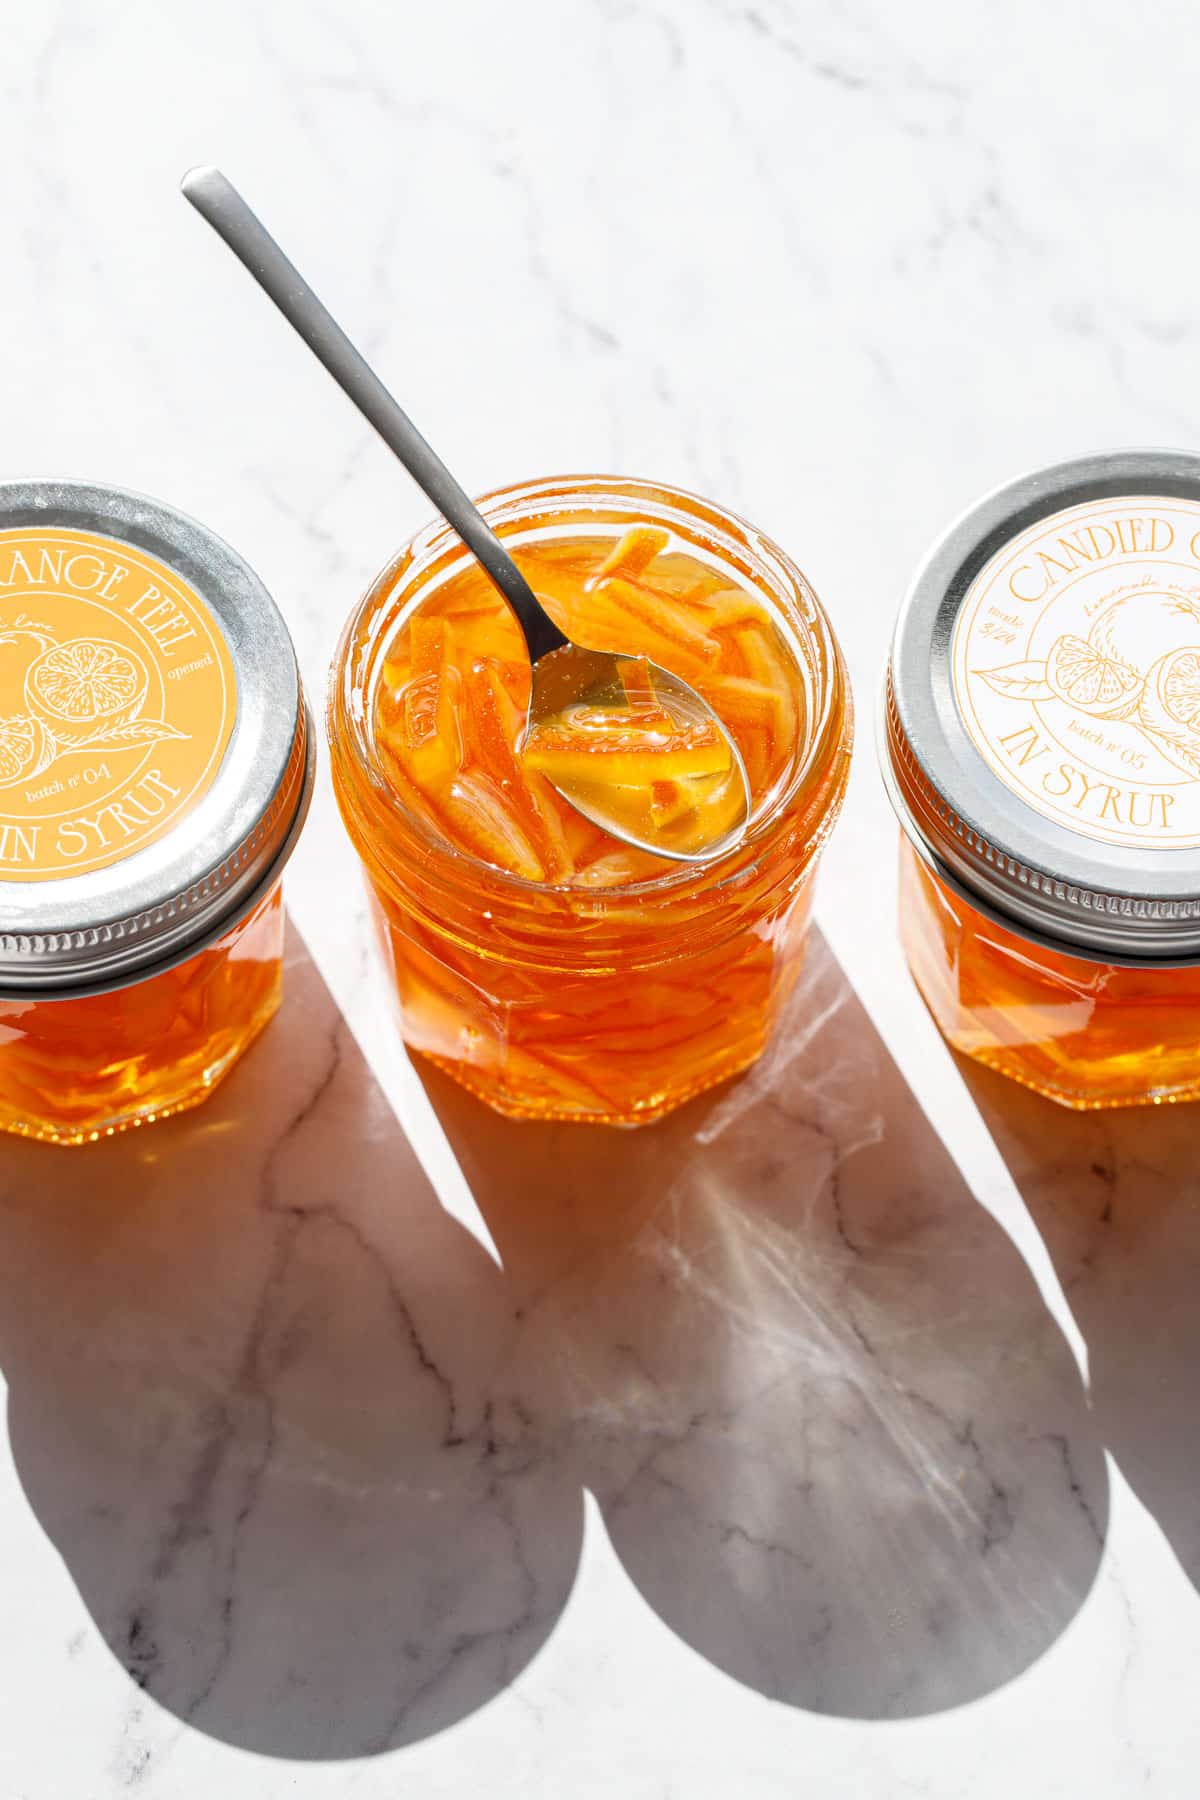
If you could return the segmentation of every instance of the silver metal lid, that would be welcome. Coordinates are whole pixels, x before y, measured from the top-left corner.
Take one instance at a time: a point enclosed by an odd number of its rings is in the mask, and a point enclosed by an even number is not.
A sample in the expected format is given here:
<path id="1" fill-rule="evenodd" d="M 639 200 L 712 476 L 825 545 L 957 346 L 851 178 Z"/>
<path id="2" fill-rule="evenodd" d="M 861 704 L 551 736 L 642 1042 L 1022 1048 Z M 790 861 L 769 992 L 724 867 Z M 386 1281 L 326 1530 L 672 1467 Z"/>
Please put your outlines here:
<path id="1" fill-rule="evenodd" d="M 887 673 L 879 742 L 885 780 L 902 825 L 929 866 L 981 908 L 1029 937 L 1065 951 L 1110 961 L 1177 963 L 1200 957 L 1200 456 L 1178 451 L 1134 450 L 1097 454 L 1027 474 L 983 498 L 953 525 L 920 567 L 899 615 Z"/>
<path id="2" fill-rule="evenodd" d="M 290 636 L 266 589 L 243 559 L 206 528 L 167 505 L 127 491 L 75 482 L 30 481 L 0 485 L 0 993 L 36 997 L 101 991 L 158 973 L 221 935 L 269 889 L 296 841 L 311 793 L 315 747 Z"/>

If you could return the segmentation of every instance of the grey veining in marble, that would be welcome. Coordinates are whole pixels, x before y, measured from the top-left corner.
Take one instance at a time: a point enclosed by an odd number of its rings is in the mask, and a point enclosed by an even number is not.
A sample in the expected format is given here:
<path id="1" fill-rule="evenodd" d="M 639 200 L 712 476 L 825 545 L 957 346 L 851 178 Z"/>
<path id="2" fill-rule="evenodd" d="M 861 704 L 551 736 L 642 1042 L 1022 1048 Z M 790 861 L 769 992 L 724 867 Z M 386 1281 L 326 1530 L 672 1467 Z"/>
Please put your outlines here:
<path id="1" fill-rule="evenodd" d="M 1106 1478 L 1076 1365 L 1013 1246 L 962 1184 L 818 936 L 783 1034 L 759 1072 L 657 1130 L 630 1135 L 503 1123 L 439 1079 L 430 1083 L 501 1254 L 501 1269 L 438 1206 L 309 959 L 293 944 L 284 1014 L 205 1110 L 47 1166 L 40 1146 L 13 1146 L 0 1195 L 0 1360 L 8 1376 L 12 1455 L 27 1496 L 132 1687 L 120 1754 L 128 1774 L 157 1754 L 142 1695 L 201 1732 L 279 1757 L 366 1757 L 443 1730 L 510 1686 L 566 1605 L 579 1551 L 583 1489 L 594 1492 L 620 1563 L 670 1630 L 745 1685 L 797 1706 L 856 1717 L 901 1717 L 959 1704 L 1013 1678 L 1067 1626 L 1095 1578 L 1106 1526 Z"/>
<path id="2" fill-rule="evenodd" d="M 113 1653 L 133 1678 L 122 1755 L 130 1769 L 154 1751 L 141 1732 L 141 1691 L 193 1727 L 272 1754 L 311 1758 L 370 1754 L 443 1727 L 509 1683 L 542 1639 L 566 1596 L 578 1542 L 580 1502 L 552 1461 L 505 1445 L 491 1421 L 490 1374 L 513 1334 L 512 1309 L 501 1274 L 471 1237 L 442 1213 L 307 956 L 293 948 L 284 1014 L 206 1109 L 47 1166 L 33 1146 L 15 1146 L 3 1165 L 0 1360 L 8 1379 L 12 1454 L 25 1491 Z"/>
<path id="3" fill-rule="evenodd" d="M 1188 1579 L 1200 1586 L 1200 1423 L 1194 1398 L 1200 1358 L 1200 1116 L 1191 1105 L 1077 1115 L 1039 1106 L 1035 1097 L 974 1068 L 967 1075 L 982 1111 L 1053 1258 L 1065 1295 L 1087 1347 L 1090 1397 L 1097 1428 L 1125 1478 L 1158 1522 Z"/>
<path id="4" fill-rule="evenodd" d="M 597 1496 L 619 1558 L 667 1625 L 720 1667 L 777 1700 L 852 1717 L 904 1717 L 964 1702 L 1009 1680 L 1054 1641 L 1089 1592 L 1103 1546 L 1108 1502 L 1102 1455 L 1076 1364 L 1013 1245 L 971 1196 L 915 1103 L 819 935 L 779 1039 L 764 1065 L 724 1095 L 696 1102 L 657 1130 L 636 1134 L 512 1126 L 468 1105 L 438 1076 L 434 1095 L 519 1298 L 513 1408 L 548 1425 L 557 1452 Z"/>

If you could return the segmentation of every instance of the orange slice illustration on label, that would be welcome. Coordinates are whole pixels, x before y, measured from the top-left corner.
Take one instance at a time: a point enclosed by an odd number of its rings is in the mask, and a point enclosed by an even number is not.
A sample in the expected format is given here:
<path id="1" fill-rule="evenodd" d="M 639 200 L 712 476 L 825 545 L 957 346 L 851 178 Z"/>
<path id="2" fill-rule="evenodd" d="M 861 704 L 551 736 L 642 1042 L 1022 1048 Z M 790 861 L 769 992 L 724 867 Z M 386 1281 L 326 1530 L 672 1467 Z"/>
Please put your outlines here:
<path id="1" fill-rule="evenodd" d="M 1142 687 L 1142 677 L 1124 662 L 1104 655 L 1091 641 L 1072 634 L 1063 634 L 1051 646 L 1046 665 L 1046 681 L 1053 695 L 1085 713 L 1098 718 L 1119 718 L 1129 716 L 1137 707 Z"/>
<path id="2" fill-rule="evenodd" d="M 8 788 L 21 781 L 31 779 L 49 767 L 57 751 L 55 740 L 40 720 L 26 715 L 19 715 L 0 720 L 0 788 Z"/>
<path id="3" fill-rule="evenodd" d="M 1094 620 L 1088 639 L 1101 654 L 1145 675 L 1159 658 L 1171 651 L 1200 643 L 1200 605 L 1186 595 L 1149 592 L 1118 598 Z"/>
<path id="4" fill-rule="evenodd" d="M 1190 775 L 1200 774 L 1200 645 L 1169 652 L 1153 665 L 1146 680 L 1139 707 L 1138 719 L 1142 728 L 1165 756 Z"/>
<path id="5" fill-rule="evenodd" d="M 101 730 L 123 726 L 137 717 L 147 697 L 149 678 L 147 667 L 135 651 L 97 638 L 78 638 L 45 650 L 33 663 L 26 676 L 25 691 L 30 710 L 43 718 L 63 745 L 94 739 Z"/>

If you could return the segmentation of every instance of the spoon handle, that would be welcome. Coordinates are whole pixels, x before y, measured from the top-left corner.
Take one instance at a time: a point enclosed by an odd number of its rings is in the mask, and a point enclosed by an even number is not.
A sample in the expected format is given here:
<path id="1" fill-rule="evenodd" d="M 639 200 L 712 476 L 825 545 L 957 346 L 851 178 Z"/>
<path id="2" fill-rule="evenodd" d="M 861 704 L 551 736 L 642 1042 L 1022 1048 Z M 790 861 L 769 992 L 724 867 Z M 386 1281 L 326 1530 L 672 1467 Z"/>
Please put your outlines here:
<path id="1" fill-rule="evenodd" d="M 463 540 L 516 614 L 533 662 L 567 642 L 535 596 L 521 572 L 463 489 L 376 375 L 229 180 L 215 167 L 198 167 L 186 173 L 181 184 L 183 194 L 226 243 L 401 462 L 440 513 Z"/>

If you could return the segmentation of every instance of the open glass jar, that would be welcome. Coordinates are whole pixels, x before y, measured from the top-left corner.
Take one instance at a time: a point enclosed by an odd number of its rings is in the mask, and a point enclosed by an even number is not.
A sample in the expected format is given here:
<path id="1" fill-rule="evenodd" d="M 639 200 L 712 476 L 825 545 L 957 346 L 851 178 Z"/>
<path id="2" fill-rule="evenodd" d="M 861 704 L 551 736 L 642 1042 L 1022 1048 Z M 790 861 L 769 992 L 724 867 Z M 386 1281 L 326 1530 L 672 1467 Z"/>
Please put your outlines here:
<path id="1" fill-rule="evenodd" d="M 1200 458 L 1177 452 L 1123 451 L 1085 458 L 1035 472 L 989 495 L 954 525 L 922 565 L 900 615 L 888 670 L 880 743 L 884 772 L 902 827 L 901 933 L 913 975 L 941 1030 L 954 1047 L 1069 1107 L 1090 1108 L 1200 1098 Z"/>
<path id="2" fill-rule="evenodd" d="M 0 1129 L 58 1143 L 80 1144 L 202 1101 L 271 1017 L 280 998 L 283 920 L 279 878 L 303 823 L 312 785 L 313 736 L 286 627 L 260 581 L 230 548 L 191 519 L 158 502 L 120 490 L 72 482 L 42 481 L 0 485 Z"/>
<path id="3" fill-rule="evenodd" d="M 482 509 L 549 607 L 555 564 L 583 544 L 599 557 L 634 527 L 648 527 L 677 557 L 701 564 L 715 587 L 748 595 L 788 657 L 790 741 L 755 796 L 750 830 L 736 850 L 707 865 L 655 863 L 644 877 L 606 886 L 602 857 L 584 879 L 533 879 L 466 852 L 401 795 L 377 732 L 380 699 L 399 630 L 466 576 L 469 555 L 448 527 L 424 531 L 378 578 L 347 625 L 333 670 L 328 714 L 333 776 L 342 815 L 367 872 L 399 998 L 405 1040 L 502 1112 L 519 1116 L 635 1123 L 651 1120 L 757 1058 L 799 969 L 814 863 L 843 799 L 853 732 L 845 667 L 824 612 L 801 574 L 783 553 L 736 517 L 678 490 L 611 477 L 554 478 L 500 491 L 482 501 Z M 653 585 L 645 608 L 654 628 Z M 672 667 L 668 645 L 658 659 Z"/>

